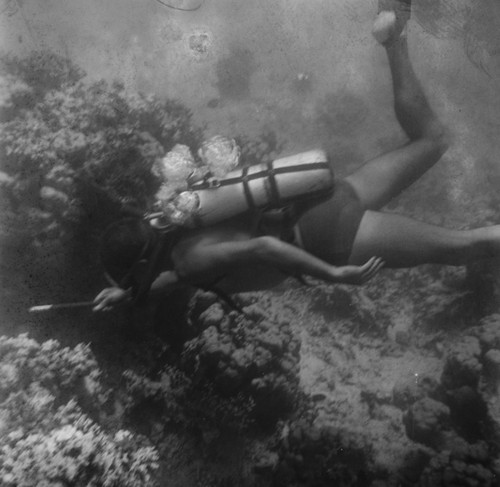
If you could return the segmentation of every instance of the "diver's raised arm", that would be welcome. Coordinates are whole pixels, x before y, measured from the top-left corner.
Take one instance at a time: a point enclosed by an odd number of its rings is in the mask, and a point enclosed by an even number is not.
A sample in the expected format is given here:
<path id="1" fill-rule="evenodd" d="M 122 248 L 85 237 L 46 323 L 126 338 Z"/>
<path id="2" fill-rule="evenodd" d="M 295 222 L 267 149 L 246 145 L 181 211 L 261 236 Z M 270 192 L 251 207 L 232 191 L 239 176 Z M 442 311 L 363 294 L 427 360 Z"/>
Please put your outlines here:
<path id="1" fill-rule="evenodd" d="M 180 252 L 176 268 L 180 278 L 188 282 L 197 282 L 222 276 L 241 266 L 264 264 L 279 270 L 289 275 L 306 275 L 329 282 L 338 283 L 361 284 L 375 275 L 383 265 L 382 259 L 374 257 L 363 265 L 338 267 L 320 259 L 305 251 L 271 236 L 263 236 L 244 241 L 238 241 L 195 245 L 184 252 Z"/>

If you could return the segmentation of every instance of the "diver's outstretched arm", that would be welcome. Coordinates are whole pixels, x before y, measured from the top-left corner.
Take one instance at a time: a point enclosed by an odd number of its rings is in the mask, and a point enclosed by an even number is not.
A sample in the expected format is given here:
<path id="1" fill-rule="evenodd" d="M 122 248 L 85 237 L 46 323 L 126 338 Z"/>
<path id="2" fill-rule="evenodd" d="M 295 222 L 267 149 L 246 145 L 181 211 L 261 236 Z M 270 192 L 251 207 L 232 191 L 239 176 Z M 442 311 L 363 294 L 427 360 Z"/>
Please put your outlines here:
<path id="1" fill-rule="evenodd" d="M 122 289 L 116 283 L 114 286 L 103 289 L 94 300 L 94 304 L 93 311 L 109 311 L 123 305 L 131 303 L 133 298 L 132 289 Z M 151 288 L 148 294 L 148 298 L 157 299 L 162 298 L 167 296 L 176 289 L 183 286 L 178 277 L 175 271 L 164 271 L 153 281 Z"/>
<path id="2" fill-rule="evenodd" d="M 354 187 L 366 209 L 377 210 L 420 177 L 438 161 L 448 146 L 445 130 L 431 108 L 423 90 L 415 74 L 409 58 L 406 29 L 406 23 L 410 16 L 411 0 L 380 0 L 380 12 L 378 19 L 385 17 L 382 34 L 376 20 L 374 27 L 374 33 L 378 31 L 376 37 L 386 50 L 392 77 L 394 96 L 394 110 L 399 123 L 409 139 L 409 143 L 400 148 L 371 160 L 346 178 Z"/>
<path id="3" fill-rule="evenodd" d="M 306 275 L 332 283 L 362 284 L 373 277 L 383 267 L 383 262 L 380 258 L 371 256 L 364 262 L 357 265 L 335 266 L 301 249 L 270 236 L 261 236 L 249 240 L 214 243 L 202 243 L 187 245 L 185 249 L 179 248 L 174 263 L 175 268 L 182 281 L 187 284 L 192 283 L 209 282 L 231 273 L 235 269 L 242 266 L 257 269 L 261 266 L 273 268 L 291 276 Z"/>

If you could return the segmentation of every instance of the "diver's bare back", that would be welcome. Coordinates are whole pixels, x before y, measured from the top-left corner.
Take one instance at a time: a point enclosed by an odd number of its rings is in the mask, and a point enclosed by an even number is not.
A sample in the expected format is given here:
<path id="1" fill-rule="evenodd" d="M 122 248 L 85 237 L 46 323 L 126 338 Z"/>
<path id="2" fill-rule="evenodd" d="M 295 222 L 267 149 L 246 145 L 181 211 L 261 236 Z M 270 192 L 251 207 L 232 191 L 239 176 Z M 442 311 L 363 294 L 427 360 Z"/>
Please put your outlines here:
<path id="1" fill-rule="evenodd" d="M 241 242 L 249 241 L 255 237 L 254 223 L 251 217 L 240 217 L 205 228 L 188 232 L 182 237 L 173 249 L 172 256 L 174 267 L 186 281 L 194 285 L 209 286 L 216 285 L 217 289 L 227 293 L 238 293 L 274 288 L 290 276 L 274 267 L 264 264 L 254 263 L 234 265 L 229 269 L 212 268 L 206 269 L 200 269 L 191 264 L 201 261 L 197 257 L 203 247 L 220 243 Z M 278 236 L 280 228 L 266 228 L 266 234 L 272 236 Z M 183 270 L 185 262 L 189 265 L 187 272 Z"/>

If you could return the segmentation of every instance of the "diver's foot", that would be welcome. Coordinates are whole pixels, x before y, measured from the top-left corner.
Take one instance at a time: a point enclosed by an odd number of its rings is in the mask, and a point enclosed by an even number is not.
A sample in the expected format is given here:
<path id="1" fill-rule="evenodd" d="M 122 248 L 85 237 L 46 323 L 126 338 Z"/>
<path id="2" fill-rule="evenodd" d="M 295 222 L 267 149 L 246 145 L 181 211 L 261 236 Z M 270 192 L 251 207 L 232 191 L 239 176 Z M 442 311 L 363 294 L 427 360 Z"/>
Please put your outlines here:
<path id="1" fill-rule="evenodd" d="M 411 0 L 379 0 L 379 13 L 373 24 L 372 34 L 380 44 L 387 46 L 397 41 L 404 31 L 411 14 Z"/>

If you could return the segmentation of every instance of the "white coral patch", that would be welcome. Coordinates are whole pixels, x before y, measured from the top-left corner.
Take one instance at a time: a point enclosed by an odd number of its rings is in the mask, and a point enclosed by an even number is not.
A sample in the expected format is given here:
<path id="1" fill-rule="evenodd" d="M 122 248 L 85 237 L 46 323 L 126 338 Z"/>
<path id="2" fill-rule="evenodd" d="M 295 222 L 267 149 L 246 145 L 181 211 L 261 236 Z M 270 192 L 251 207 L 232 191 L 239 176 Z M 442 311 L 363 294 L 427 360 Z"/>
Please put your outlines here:
<path id="1" fill-rule="evenodd" d="M 176 144 L 170 152 L 168 152 L 162 160 L 157 162 L 154 167 L 154 171 L 165 181 L 173 184 L 177 183 L 186 184 L 187 179 L 196 169 L 194 158 L 188 146 L 180 144 Z"/>
<path id="2" fill-rule="evenodd" d="M 240 157 L 240 149 L 235 140 L 219 135 L 217 135 L 204 142 L 200 148 L 198 153 L 204 164 L 208 166 L 212 174 L 216 177 L 222 177 L 238 166 Z"/>

